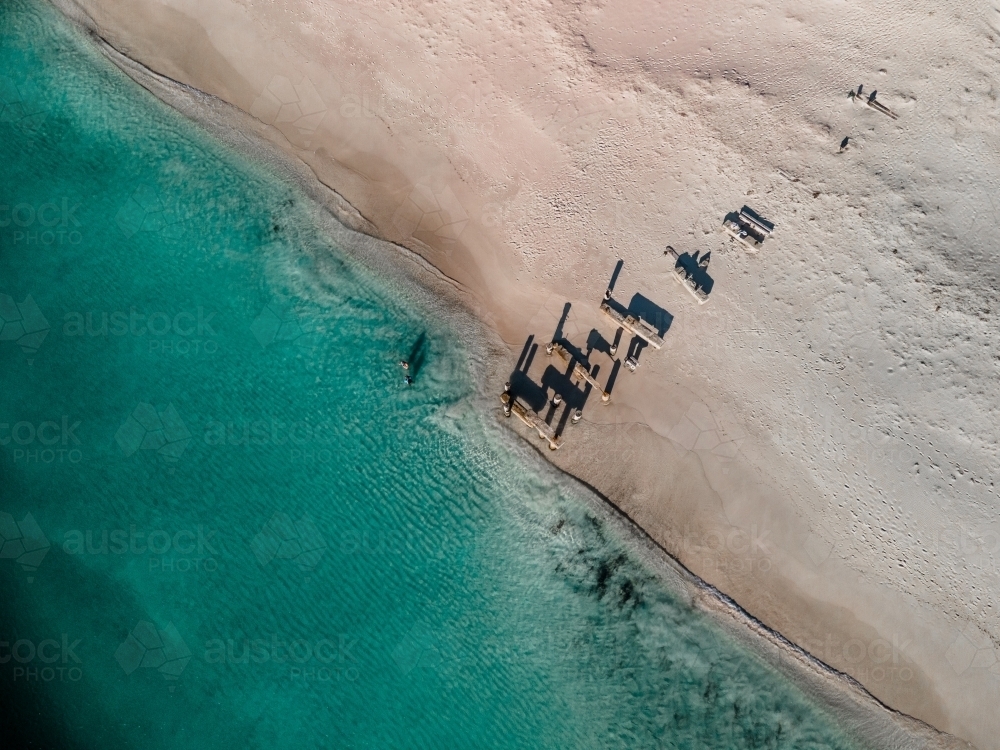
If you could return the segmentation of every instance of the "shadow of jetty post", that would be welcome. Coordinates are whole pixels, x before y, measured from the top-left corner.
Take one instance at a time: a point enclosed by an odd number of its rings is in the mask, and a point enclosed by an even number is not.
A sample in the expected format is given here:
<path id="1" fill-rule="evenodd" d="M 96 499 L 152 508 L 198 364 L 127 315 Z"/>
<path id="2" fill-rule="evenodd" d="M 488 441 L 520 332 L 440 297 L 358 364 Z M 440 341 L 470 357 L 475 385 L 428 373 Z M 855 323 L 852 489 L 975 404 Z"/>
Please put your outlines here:
<path id="1" fill-rule="evenodd" d="M 503 413 L 506 418 L 512 414 L 538 433 L 538 437 L 548 441 L 550 450 L 555 450 L 562 444 L 562 440 L 553 428 L 537 410 L 544 408 L 548 401 L 545 389 L 533 381 L 528 375 L 539 345 L 534 343 L 535 335 L 531 334 L 525 342 L 516 366 L 500 395 L 500 402 L 503 406 Z M 563 310 L 563 317 L 559 324 L 560 329 L 566 318 L 567 310 Z"/>
<path id="2" fill-rule="evenodd" d="M 613 294 L 615 285 L 624 265 L 624 260 L 619 259 L 614 270 L 606 292 L 606 298 Z"/>
<path id="3" fill-rule="evenodd" d="M 601 393 L 602 402 L 606 403 L 610 401 L 610 393 L 604 389 L 596 378 L 584 364 L 569 353 L 565 347 L 559 343 L 553 342 L 547 345 L 546 350 L 548 355 L 555 353 L 571 366 L 571 379 L 584 381 Z"/>
<path id="4" fill-rule="evenodd" d="M 747 206 L 743 206 L 739 213 L 731 213 L 726 216 L 723 223 L 723 228 L 735 238 L 744 243 L 752 252 L 756 252 L 767 238 L 773 233 L 775 224 L 765 219 Z"/>
<path id="5" fill-rule="evenodd" d="M 673 323 L 673 315 L 640 293 L 635 293 L 628 306 L 627 312 L 644 321 L 648 322 L 662 338 Z"/>
<path id="6" fill-rule="evenodd" d="M 564 329 L 571 309 L 569 301 L 565 304 L 550 342 L 545 345 L 547 356 L 557 355 L 566 366 L 561 369 L 549 363 L 539 378 L 531 374 L 533 362 L 538 348 L 532 333 L 524 344 L 515 368 L 500 397 L 505 417 L 515 416 L 547 443 L 551 451 L 561 447 L 563 432 L 567 425 L 579 423 L 591 392 L 598 391 L 604 404 L 610 403 L 612 389 L 622 366 L 633 372 L 638 365 L 638 358 L 645 345 L 657 350 L 663 347 L 663 336 L 672 325 L 673 315 L 641 294 L 634 294 L 627 309 L 611 296 L 624 264 L 619 260 L 599 308 L 617 327 L 612 344 L 595 328 L 589 332 L 585 352 L 565 337 Z M 606 386 L 602 387 L 598 376 L 602 368 L 590 360 L 599 353 L 609 356 L 613 363 Z M 633 334 L 625 363 L 615 357 L 624 330 Z"/>
<path id="7" fill-rule="evenodd" d="M 547 441 L 551 451 L 561 447 L 562 439 L 560 433 L 568 418 L 566 414 L 556 428 L 551 425 L 554 414 L 560 405 L 565 404 L 565 410 L 581 407 L 586 394 L 572 393 L 558 382 L 563 375 L 551 367 L 547 368 L 540 385 L 532 380 L 530 373 L 538 347 L 532 333 L 526 341 L 510 380 L 506 383 L 500 399 L 505 417 L 515 415 L 527 426 L 536 431 L 540 438 Z M 546 385 L 554 385 L 556 396 L 552 401 L 547 418 L 540 413 L 549 403 Z M 557 332 L 563 327 L 569 310 L 568 303 L 557 327 Z"/>
<path id="8" fill-rule="evenodd" d="M 548 364 L 539 378 L 531 373 L 538 346 L 534 341 L 534 334 L 529 336 L 500 398 L 505 417 L 514 415 L 547 442 L 550 449 L 555 450 L 561 446 L 563 432 L 568 424 L 576 424 L 581 421 L 584 408 L 593 390 L 599 392 L 603 403 L 609 402 L 611 386 L 602 387 L 597 377 L 601 367 L 589 361 L 595 351 L 609 353 L 610 345 L 601 338 L 599 332 L 593 330 L 588 338 L 586 352 L 582 351 L 564 336 L 564 327 L 572 305 L 566 303 L 550 343 L 545 345 L 546 353 L 550 357 L 554 354 L 566 364 L 563 368 Z M 620 363 L 616 361 L 612 373 L 613 378 Z"/>
<path id="9" fill-rule="evenodd" d="M 638 357 L 645 344 L 658 351 L 664 344 L 663 337 L 673 322 L 673 316 L 668 312 L 641 294 L 635 293 L 627 309 L 613 298 L 610 286 L 599 306 L 599 310 L 617 326 L 614 344 L 608 347 L 612 356 L 616 355 L 623 330 L 635 336 L 629 347 L 628 353 L 624 362 L 616 361 L 606 392 L 610 393 L 621 364 L 633 373 L 638 366 Z M 620 272 L 622 263 L 615 269 L 616 276 Z"/>
<path id="10" fill-rule="evenodd" d="M 426 332 L 421 332 L 411 348 L 408 358 L 404 361 L 406 364 L 406 368 L 411 378 L 416 378 L 426 359 L 427 349 L 427 339 Z"/>
<path id="11" fill-rule="evenodd" d="M 548 399 L 544 387 L 534 382 L 529 375 L 538 349 L 538 344 L 534 342 L 534 334 L 528 337 L 515 369 L 511 374 L 506 390 L 511 392 L 512 396 L 518 398 L 532 411 L 539 411 L 543 409 Z"/>
<path id="12" fill-rule="evenodd" d="M 563 311 L 555 329 L 552 340 L 556 341 L 563 338 L 563 329 L 569 315 L 573 303 L 567 301 L 564 305 Z"/>
<path id="13" fill-rule="evenodd" d="M 680 254 L 671 246 L 667 246 L 667 255 L 675 261 L 673 272 L 674 278 L 693 295 L 700 305 L 709 301 L 709 295 L 714 287 L 714 281 L 707 271 L 711 253 L 707 253 L 699 258 L 697 251 L 693 255 L 687 252 Z"/>

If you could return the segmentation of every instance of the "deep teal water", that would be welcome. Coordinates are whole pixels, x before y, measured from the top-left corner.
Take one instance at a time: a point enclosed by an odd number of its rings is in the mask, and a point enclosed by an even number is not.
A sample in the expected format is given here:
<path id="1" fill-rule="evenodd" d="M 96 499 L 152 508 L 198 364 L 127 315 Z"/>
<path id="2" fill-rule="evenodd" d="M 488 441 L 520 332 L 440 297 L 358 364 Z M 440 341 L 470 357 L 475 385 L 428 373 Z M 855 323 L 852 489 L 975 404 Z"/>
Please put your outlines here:
<path id="1" fill-rule="evenodd" d="M 572 488 L 520 458 L 472 408 L 466 353 L 444 323 L 402 301 L 406 292 L 358 267 L 318 229 L 310 203 L 294 189 L 223 148 L 115 71 L 45 5 L 16 0 L 0 4 L 0 314 L 0 536 L 0 685 L 3 746 L 178 748 L 611 748 L 845 748 L 851 746 L 826 715 L 772 670 L 679 601 Z M 405 388 L 396 362 L 421 341 L 415 385 Z"/>

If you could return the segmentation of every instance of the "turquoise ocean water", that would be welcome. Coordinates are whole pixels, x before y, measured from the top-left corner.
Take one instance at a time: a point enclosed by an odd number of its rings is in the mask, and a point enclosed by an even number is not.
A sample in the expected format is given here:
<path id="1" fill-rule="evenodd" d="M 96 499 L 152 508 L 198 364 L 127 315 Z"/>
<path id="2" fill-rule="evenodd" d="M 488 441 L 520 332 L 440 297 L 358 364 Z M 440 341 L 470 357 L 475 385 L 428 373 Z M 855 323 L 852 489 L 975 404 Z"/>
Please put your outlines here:
<path id="1" fill-rule="evenodd" d="M 0 506 L 0 677 L 2 746 L 182 748 L 850 748 L 833 722 L 794 687 L 680 601 L 572 487 L 518 455 L 471 405 L 472 385 L 462 344 L 438 318 L 402 302 L 404 291 L 360 268 L 318 228 L 310 203 L 293 188 L 222 147 L 120 74 L 45 5 L 13 0 L 0 4 Z M 415 385 L 404 387 L 397 360 L 414 358 Z"/>

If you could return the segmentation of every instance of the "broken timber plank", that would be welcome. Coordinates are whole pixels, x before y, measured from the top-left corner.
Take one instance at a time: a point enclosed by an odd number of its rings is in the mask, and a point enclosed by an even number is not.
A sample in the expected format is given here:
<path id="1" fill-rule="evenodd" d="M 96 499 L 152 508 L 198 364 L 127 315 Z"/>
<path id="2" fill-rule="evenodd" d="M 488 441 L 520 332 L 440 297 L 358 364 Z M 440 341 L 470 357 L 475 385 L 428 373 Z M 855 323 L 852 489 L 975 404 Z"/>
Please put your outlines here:
<path id="1" fill-rule="evenodd" d="M 504 408 L 505 415 L 515 414 L 526 426 L 537 431 L 540 438 L 548 441 L 550 451 L 560 448 L 562 439 L 556 435 L 555 430 L 540 417 L 536 412 L 512 398 L 510 392 L 505 392 L 500 395 Z"/>
<path id="2" fill-rule="evenodd" d="M 583 380 L 589 383 L 601 393 L 602 401 L 606 403 L 610 400 L 610 394 L 606 392 L 597 380 L 581 362 L 575 360 L 565 348 L 560 343 L 552 342 L 547 348 L 547 353 L 557 353 L 565 362 L 574 364 L 572 376 Z"/>
<path id="3" fill-rule="evenodd" d="M 645 340 L 649 345 L 658 350 L 663 347 L 663 340 L 654 327 L 645 321 L 632 315 L 623 315 L 610 307 L 607 301 L 602 301 L 600 308 L 603 313 L 619 326 Z"/>
<path id="4" fill-rule="evenodd" d="M 898 115 L 893 112 L 887 107 L 874 99 L 869 99 L 867 103 L 871 107 L 885 114 L 894 120 L 898 119 Z"/>

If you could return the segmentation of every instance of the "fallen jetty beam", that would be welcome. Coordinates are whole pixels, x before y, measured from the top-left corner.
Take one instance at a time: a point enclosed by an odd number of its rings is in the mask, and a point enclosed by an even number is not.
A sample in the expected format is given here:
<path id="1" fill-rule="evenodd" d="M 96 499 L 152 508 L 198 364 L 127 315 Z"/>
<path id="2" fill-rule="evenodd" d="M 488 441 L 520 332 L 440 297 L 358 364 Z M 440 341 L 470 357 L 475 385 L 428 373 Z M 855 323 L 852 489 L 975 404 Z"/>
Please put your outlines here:
<path id="1" fill-rule="evenodd" d="M 752 252 L 756 252 L 762 244 L 774 231 L 774 224 L 763 218 L 747 206 L 743 206 L 735 217 L 731 214 L 724 219 L 723 228 L 735 238 L 745 244 Z"/>
<path id="2" fill-rule="evenodd" d="M 709 297 L 702 288 L 698 286 L 694 277 L 687 274 L 685 270 L 680 267 L 676 267 L 673 272 L 674 279 L 689 292 L 699 304 L 704 304 L 709 301 Z"/>
<path id="3" fill-rule="evenodd" d="M 659 350 L 663 345 L 663 340 L 654 327 L 645 321 L 632 315 L 623 315 L 610 307 L 607 301 L 602 301 L 599 309 L 617 325 L 646 341 L 653 348 Z"/>
<path id="4" fill-rule="evenodd" d="M 753 226 L 759 233 L 765 237 L 771 234 L 774 230 L 774 224 L 762 218 L 747 206 L 743 206 L 739 212 L 739 216 L 741 220 Z"/>
<path id="5" fill-rule="evenodd" d="M 723 224 L 723 228 L 736 239 L 745 244 L 752 252 L 756 252 L 760 247 L 763 239 L 759 239 L 749 232 L 737 221 L 726 219 Z"/>
<path id="6" fill-rule="evenodd" d="M 597 380 L 583 364 L 575 359 L 560 343 L 552 342 L 547 347 L 547 353 L 550 355 L 554 352 L 559 355 L 562 359 L 568 363 L 573 363 L 574 367 L 571 377 L 584 380 L 590 384 L 601 393 L 602 401 L 606 403 L 610 401 L 610 394 L 600 384 Z"/>
<path id="7" fill-rule="evenodd" d="M 557 436 L 554 429 L 548 424 L 533 410 L 514 399 L 509 392 L 505 391 L 501 396 L 505 417 L 513 413 L 530 428 L 536 430 L 540 438 L 548 441 L 550 451 L 559 448 L 562 442 L 561 437 Z"/>
<path id="8" fill-rule="evenodd" d="M 867 103 L 871 107 L 895 120 L 898 119 L 898 115 L 890 110 L 889 108 L 874 99 L 869 99 Z"/>
<path id="9" fill-rule="evenodd" d="M 695 278 L 681 265 L 680 254 L 671 246 L 666 247 L 665 255 L 669 255 L 675 262 L 673 273 L 674 278 L 694 297 L 699 304 L 705 304 L 709 298 L 707 293 L 698 284 Z"/>
<path id="10" fill-rule="evenodd" d="M 870 107 L 885 114 L 894 120 L 898 119 L 898 115 L 891 110 L 876 99 L 877 91 L 873 91 L 868 95 L 866 103 Z M 863 85 L 859 85 L 857 91 L 851 91 L 850 96 L 853 100 L 863 99 Z"/>

